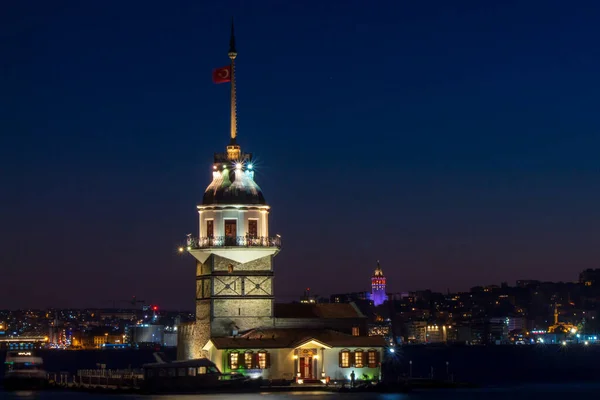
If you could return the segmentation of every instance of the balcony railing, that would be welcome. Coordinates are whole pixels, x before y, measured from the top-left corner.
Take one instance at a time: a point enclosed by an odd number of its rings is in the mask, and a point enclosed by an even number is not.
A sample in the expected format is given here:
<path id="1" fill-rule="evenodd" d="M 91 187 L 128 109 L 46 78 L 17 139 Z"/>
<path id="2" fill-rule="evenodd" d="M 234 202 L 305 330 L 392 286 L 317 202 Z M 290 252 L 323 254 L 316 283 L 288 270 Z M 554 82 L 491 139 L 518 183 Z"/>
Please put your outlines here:
<path id="1" fill-rule="evenodd" d="M 281 236 L 272 237 L 238 236 L 237 236 L 217 236 L 213 237 L 187 237 L 187 245 L 188 249 L 196 249 L 216 247 L 272 247 L 281 248 Z"/>

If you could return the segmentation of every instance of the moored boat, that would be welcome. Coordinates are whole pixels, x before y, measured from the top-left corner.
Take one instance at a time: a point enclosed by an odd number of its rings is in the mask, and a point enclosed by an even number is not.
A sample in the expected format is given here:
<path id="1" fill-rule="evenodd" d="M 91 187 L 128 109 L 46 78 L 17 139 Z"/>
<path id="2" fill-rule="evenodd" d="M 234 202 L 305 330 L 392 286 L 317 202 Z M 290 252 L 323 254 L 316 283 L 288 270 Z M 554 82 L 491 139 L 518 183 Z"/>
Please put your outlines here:
<path id="1" fill-rule="evenodd" d="M 5 365 L 5 374 L 3 384 L 5 390 L 28 390 L 43 389 L 47 387 L 48 383 L 47 374 L 43 367 L 43 359 L 34 355 L 32 351 L 9 351 L 6 356 Z"/>
<path id="2" fill-rule="evenodd" d="M 261 384 L 261 380 L 248 378 L 240 374 L 222 374 L 214 363 L 205 358 L 191 360 L 168 362 L 160 362 L 143 365 L 144 371 L 143 391 L 151 393 L 191 393 L 222 392 L 246 392 L 259 391 Z"/>

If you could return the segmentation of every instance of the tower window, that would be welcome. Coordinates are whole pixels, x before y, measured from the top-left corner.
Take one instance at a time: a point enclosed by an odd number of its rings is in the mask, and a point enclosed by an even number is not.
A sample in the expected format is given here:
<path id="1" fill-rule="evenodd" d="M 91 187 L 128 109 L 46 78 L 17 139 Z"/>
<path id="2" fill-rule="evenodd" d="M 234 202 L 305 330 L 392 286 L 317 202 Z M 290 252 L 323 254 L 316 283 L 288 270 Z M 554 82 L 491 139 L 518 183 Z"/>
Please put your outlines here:
<path id="1" fill-rule="evenodd" d="M 225 220 L 225 245 L 228 246 L 233 246 L 237 245 L 237 220 L 233 219 L 227 219 L 229 220 Z"/>
<path id="2" fill-rule="evenodd" d="M 206 237 L 209 238 L 213 238 L 214 236 L 214 221 L 212 220 L 207 220 L 206 223 Z"/>
<path id="3" fill-rule="evenodd" d="M 360 331 L 359 327 L 355 326 L 353 327 L 352 328 L 352 336 L 358 336 L 360 335 Z"/>
<path id="4" fill-rule="evenodd" d="M 250 237 L 257 237 L 258 235 L 258 221 L 255 219 L 250 219 L 248 222 L 248 233 Z"/>

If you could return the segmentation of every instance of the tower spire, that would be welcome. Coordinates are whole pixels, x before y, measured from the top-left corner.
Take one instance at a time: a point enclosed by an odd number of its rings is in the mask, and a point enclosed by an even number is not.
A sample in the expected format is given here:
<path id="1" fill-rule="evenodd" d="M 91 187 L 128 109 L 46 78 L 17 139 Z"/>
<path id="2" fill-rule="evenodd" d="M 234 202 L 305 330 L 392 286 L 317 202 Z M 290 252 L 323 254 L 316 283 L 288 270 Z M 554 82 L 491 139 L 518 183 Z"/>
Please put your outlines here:
<path id="1" fill-rule="evenodd" d="M 231 30 L 230 43 L 228 55 L 231 61 L 231 122 L 230 120 L 231 126 L 230 131 L 231 141 L 231 145 L 235 144 L 235 142 L 237 135 L 237 119 L 236 98 L 235 65 L 235 61 L 237 54 L 235 43 L 234 21 L 232 16 L 231 25 Z"/>

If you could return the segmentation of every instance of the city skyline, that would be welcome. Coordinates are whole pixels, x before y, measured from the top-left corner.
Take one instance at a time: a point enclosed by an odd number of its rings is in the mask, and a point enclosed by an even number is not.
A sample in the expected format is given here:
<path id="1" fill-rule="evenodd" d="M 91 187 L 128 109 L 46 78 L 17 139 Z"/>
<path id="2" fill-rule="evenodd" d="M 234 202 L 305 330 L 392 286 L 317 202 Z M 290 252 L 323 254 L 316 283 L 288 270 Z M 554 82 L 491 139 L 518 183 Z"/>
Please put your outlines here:
<path id="1" fill-rule="evenodd" d="M 256 177 L 271 208 L 271 233 L 283 235 L 283 247 L 274 264 L 278 285 L 276 298 L 298 297 L 307 286 L 317 295 L 367 289 L 378 259 L 381 263 L 390 293 L 423 289 L 465 291 L 473 286 L 528 279 L 547 281 L 575 281 L 580 270 L 597 267 L 598 186 L 594 152 L 600 138 L 591 105 L 598 87 L 597 58 L 590 50 L 596 28 L 590 11 L 559 5 L 482 5 L 474 2 L 455 7 L 439 1 L 433 6 L 386 3 L 385 7 L 350 6 L 342 12 L 335 4 L 275 7 L 234 2 L 222 5 L 198 5 L 182 1 L 181 8 L 164 10 L 158 2 L 147 2 L 142 10 L 128 3 L 117 10 L 115 4 L 54 6 L 39 2 L 37 11 L 12 3 L 0 30 L 10 38 L 2 44 L 10 62 L 4 63 L 1 130 L 12 133 L 0 151 L 2 175 L 0 269 L 12 281 L 0 291 L 0 302 L 5 308 L 99 306 L 137 296 L 172 309 L 189 309 L 194 302 L 194 261 L 177 253 L 187 233 L 197 233 L 197 206 L 209 181 L 212 154 L 223 149 L 228 139 L 228 89 L 211 83 L 211 70 L 227 64 L 229 17 L 235 15 L 238 44 L 237 74 L 239 143 L 255 156 Z"/>

